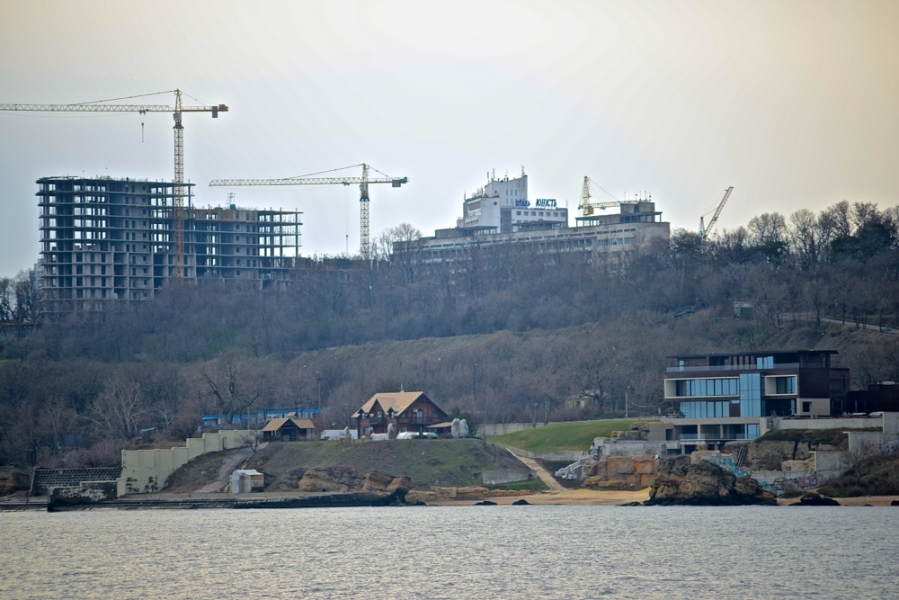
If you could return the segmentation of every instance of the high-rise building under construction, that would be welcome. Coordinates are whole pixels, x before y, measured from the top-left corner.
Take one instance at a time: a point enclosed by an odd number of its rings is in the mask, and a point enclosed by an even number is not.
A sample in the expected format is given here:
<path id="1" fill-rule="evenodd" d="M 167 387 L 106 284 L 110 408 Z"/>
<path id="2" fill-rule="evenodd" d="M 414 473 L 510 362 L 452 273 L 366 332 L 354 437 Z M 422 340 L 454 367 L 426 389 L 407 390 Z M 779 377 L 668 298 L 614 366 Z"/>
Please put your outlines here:
<path id="1" fill-rule="evenodd" d="M 37 181 L 40 215 L 42 272 L 41 283 L 44 299 L 51 302 L 71 302 L 108 299 L 131 300 L 151 299 L 168 280 L 176 278 L 174 183 L 137 179 L 66 177 L 43 177 Z M 236 206 L 200 208 L 192 206 L 192 184 L 184 184 L 187 206 L 183 211 L 184 250 L 183 279 L 191 283 L 204 280 L 237 280 L 264 287 L 284 281 L 299 255 L 301 212 L 241 208 Z"/>

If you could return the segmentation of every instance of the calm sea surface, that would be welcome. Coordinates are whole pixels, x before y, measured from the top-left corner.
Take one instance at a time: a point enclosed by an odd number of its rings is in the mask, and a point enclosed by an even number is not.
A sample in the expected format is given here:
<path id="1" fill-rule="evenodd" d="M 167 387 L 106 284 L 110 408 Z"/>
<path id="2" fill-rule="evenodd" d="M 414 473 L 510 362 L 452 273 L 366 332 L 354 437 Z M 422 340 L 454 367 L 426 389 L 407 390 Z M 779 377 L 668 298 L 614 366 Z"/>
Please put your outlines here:
<path id="1" fill-rule="evenodd" d="M 0 597 L 5 598 L 553 598 L 851 598 L 899 598 L 899 509 L 887 507 L 751 507 L 739 508 L 531 506 L 249 510 L 40 512 L 0 513 Z"/>

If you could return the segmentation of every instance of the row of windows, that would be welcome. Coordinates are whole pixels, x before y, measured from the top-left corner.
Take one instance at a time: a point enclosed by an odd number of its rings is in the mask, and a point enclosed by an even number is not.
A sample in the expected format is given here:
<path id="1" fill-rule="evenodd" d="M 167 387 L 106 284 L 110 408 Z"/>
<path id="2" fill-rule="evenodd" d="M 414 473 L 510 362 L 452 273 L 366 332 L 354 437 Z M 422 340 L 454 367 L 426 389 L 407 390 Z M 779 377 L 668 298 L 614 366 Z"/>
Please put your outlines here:
<path id="1" fill-rule="evenodd" d="M 706 379 L 684 380 L 676 381 L 676 396 L 680 397 L 699 396 L 703 397 L 714 396 L 733 396 L 739 394 L 738 380 L 735 378 L 722 378 L 720 379 Z"/>
<path id="2" fill-rule="evenodd" d="M 731 409 L 732 401 L 698 401 L 680 402 L 679 409 L 685 418 L 718 418 L 734 416 L 745 417 L 761 417 L 763 408 L 761 400 L 740 400 L 735 402 L 739 402 L 739 412 L 735 411 L 732 416 Z"/>
<path id="3" fill-rule="evenodd" d="M 520 211 L 516 211 L 516 216 L 528 216 L 528 213 L 530 212 L 530 216 L 549 217 L 557 217 L 562 216 L 559 211 L 523 211 L 524 214 L 522 215 L 522 211 L 518 210 Z"/>
<path id="4" fill-rule="evenodd" d="M 796 400 L 785 400 L 766 401 L 758 400 L 720 401 L 689 401 L 680 403 L 679 409 L 685 418 L 707 418 L 738 417 L 783 416 L 794 415 L 796 410 Z M 809 412 L 809 403 L 803 403 L 803 412 Z M 736 408 L 735 403 L 739 403 L 739 410 L 731 410 Z"/>

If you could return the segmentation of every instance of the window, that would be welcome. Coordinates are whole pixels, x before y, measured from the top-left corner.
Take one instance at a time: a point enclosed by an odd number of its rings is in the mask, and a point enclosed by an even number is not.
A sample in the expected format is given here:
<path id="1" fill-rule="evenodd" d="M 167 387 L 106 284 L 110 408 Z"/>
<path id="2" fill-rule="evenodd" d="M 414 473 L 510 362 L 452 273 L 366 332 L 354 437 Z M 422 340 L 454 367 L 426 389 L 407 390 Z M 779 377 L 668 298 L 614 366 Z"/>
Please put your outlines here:
<path id="1" fill-rule="evenodd" d="M 762 416 L 761 395 L 762 386 L 761 381 L 761 374 L 757 373 L 745 373 L 739 375 L 740 407 L 740 417 L 755 416 Z"/>
<path id="2" fill-rule="evenodd" d="M 757 368 L 759 369 L 774 368 L 774 356 L 768 356 L 766 357 L 756 357 Z"/>
<path id="3" fill-rule="evenodd" d="M 699 397 L 706 396 L 732 396 L 738 394 L 738 380 L 735 378 L 724 378 L 720 379 L 708 379 L 678 380 L 675 384 L 675 395 L 679 397 L 686 396 L 695 396 Z"/>
<path id="4" fill-rule="evenodd" d="M 803 401 L 802 404 L 802 411 L 803 413 L 807 413 L 811 412 L 811 402 Z"/>
<path id="5" fill-rule="evenodd" d="M 775 380 L 775 394 L 796 394 L 796 376 L 787 376 L 785 377 L 777 377 Z"/>

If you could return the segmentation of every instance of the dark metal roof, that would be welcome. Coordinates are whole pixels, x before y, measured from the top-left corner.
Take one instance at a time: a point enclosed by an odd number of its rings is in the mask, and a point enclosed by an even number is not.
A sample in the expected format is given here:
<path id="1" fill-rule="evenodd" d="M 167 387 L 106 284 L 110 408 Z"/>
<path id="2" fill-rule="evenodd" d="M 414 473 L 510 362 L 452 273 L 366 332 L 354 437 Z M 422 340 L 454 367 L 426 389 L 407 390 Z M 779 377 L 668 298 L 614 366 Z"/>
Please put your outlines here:
<path id="1" fill-rule="evenodd" d="M 683 359 L 721 357 L 742 356 L 771 356 L 797 354 L 811 355 L 818 354 L 838 354 L 837 350 L 790 350 L 784 351 L 758 350 L 759 351 L 696 354 L 684 355 L 670 355 L 665 358 L 672 359 Z"/>

